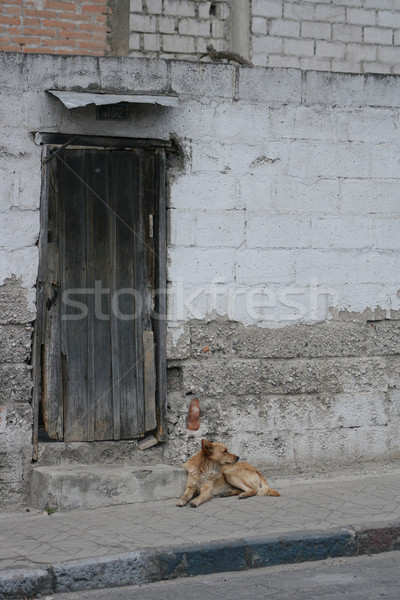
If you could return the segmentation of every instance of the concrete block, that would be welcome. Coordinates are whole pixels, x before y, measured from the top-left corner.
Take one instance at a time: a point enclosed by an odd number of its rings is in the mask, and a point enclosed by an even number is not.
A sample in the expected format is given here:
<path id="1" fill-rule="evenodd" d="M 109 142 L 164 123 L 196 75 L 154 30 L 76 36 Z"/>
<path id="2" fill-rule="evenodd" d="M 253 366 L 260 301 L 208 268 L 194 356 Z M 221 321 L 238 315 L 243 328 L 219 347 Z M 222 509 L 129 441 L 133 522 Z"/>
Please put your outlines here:
<path id="1" fill-rule="evenodd" d="M 21 53 L 12 53 L 2 52 L 0 56 L 0 85 L 3 92 L 9 88 L 11 92 L 14 92 L 16 88 L 23 92 L 26 88 L 26 55 Z"/>
<path id="2" fill-rule="evenodd" d="M 207 176 L 193 174 L 178 179 L 171 183 L 170 198 L 170 205 L 172 208 L 188 210 L 197 210 L 200 205 L 203 210 L 230 210 L 235 208 L 237 203 L 236 194 L 236 179 L 229 174 L 207 174 Z"/>
<path id="3" fill-rule="evenodd" d="M 42 91 L 48 89 L 93 90 L 100 90 L 100 83 L 98 74 L 99 58 L 88 56 L 76 56 L 48 55 L 42 54 L 38 55 L 32 54 L 27 54 L 26 59 L 27 88 L 31 91 Z M 106 62 L 108 58 L 103 58 L 101 62 Z"/>
<path id="4" fill-rule="evenodd" d="M 175 53 L 190 54 L 194 53 L 195 49 L 195 37 L 184 36 L 172 34 L 173 35 L 162 35 L 162 47 L 164 52 L 168 52 Z"/>
<path id="5" fill-rule="evenodd" d="M 330 111 L 324 109 L 312 108 L 301 106 L 295 110 L 295 116 L 293 125 L 291 129 L 293 139 L 313 140 L 336 141 L 337 139 L 335 115 Z"/>
<path id="6" fill-rule="evenodd" d="M 234 259 L 235 250 L 228 248 L 214 248 L 210 249 L 196 248 L 170 248 L 169 255 L 170 266 L 168 270 L 168 279 L 172 281 L 176 281 L 180 278 L 184 278 L 185 283 L 192 283 L 201 285 L 208 284 L 216 280 L 228 283 L 233 281 Z M 190 270 L 188 273 L 188 265 L 190 265 Z"/>
<path id="7" fill-rule="evenodd" d="M 161 94 L 167 90 L 169 86 L 166 61 L 142 58 L 110 57 L 99 61 L 99 69 L 101 88 L 101 92 L 126 93 L 155 92 Z"/>
<path id="8" fill-rule="evenodd" d="M 238 250 L 236 258 L 236 280 L 238 284 L 248 284 L 263 285 L 273 283 L 282 284 L 293 283 L 295 279 L 295 252 L 290 250 L 274 249 L 248 248 Z M 262 244 L 263 240 L 267 240 L 267 232 L 262 239 L 258 239 L 258 244 Z"/>
<path id="9" fill-rule="evenodd" d="M 252 48 L 253 54 L 265 54 L 269 55 L 273 53 L 279 54 L 283 52 L 283 39 L 279 37 L 259 36 L 261 37 L 253 37 L 252 42 Z"/>
<path id="10" fill-rule="evenodd" d="M 332 28 L 332 39 L 345 42 L 362 42 L 362 27 L 360 26 L 352 25 L 334 24 Z"/>
<path id="11" fill-rule="evenodd" d="M 157 52 L 160 50 L 160 38 L 158 34 L 144 34 L 143 36 L 144 50 L 148 51 Z"/>
<path id="12" fill-rule="evenodd" d="M 380 144 L 372 147 L 370 153 L 371 175 L 372 177 L 381 178 L 390 178 L 398 174 L 399 160 L 399 154 L 398 156 L 399 146 L 396 144 L 387 144 Z"/>
<path id="13" fill-rule="evenodd" d="M 400 214 L 400 191 L 397 179 L 381 180 L 375 180 L 372 185 L 370 181 L 356 180 L 349 179 L 342 182 L 341 188 L 342 194 L 342 200 L 340 206 L 340 212 L 344 214 L 375 214 L 383 216 Z"/>
<path id="14" fill-rule="evenodd" d="M 184 35 L 206 37 L 210 37 L 211 33 L 211 27 L 209 21 L 201 21 L 194 19 L 181 19 L 179 22 L 179 34 Z"/>
<path id="15" fill-rule="evenodd" d="M 400 100 L 400 79 L 394 76 L 390 77 L 384 77 L 377 75 L 371 75 L 367 76 L 361 75 L 357 76 L 340 73 L 323 74 L 310 72 L 306 74 L 305 105 L 322 104 L 340 106 L 365 106 L 365 98 L 368 97 L 368 106 L 387 107 L 393 108 L 399 106 Z"/>
<path id="16" fill-rule="evenodd" d="M 267 214 L 271 212 L 272 202 L 271 194 L 272 190 L 272 185 L 271 178 L 267 177 L 259 180 L 255 175 L 242 176 L 239 182 L 241 203 L 249 212 L 262 211 Z"/>
<path id="17" fill-rule="evenodd" d="M 360 283 L 381 284 L 391 284 L 393 281 L 393 273 L 396 273 L 400 266 L 400 258 L 397 254 L 393 255 L 390 251 L 385 252 L 376 252 L 370 251 L 367 255 L 361 254 L 358 261 L 359 266 L 359 270 L 356 277 L 354 279 Z"/>
<path id="18" fill-rule="evenodd" d="M 8 325 L 0 325 L 0 362 L 19 363 L 27 362 L 30 358 L 31 346 L 32 327 L 27 325 L 26 326 Z"/>
<path id="19" fill-rule="evenodd" d="M 316 55 L 325 58 L 336 58 L 340 59 L 344 58 L 346 50 L 346 46 L 344 44 L 336 42 L 332 42 L 317 40 L 316 45 Z"/>
<path id="20" fill-rule="evenodd" d="M 375 61 L 377 57 L 377 46 L 373 45 L 357 44 L 347 44 L 346 49 L 348 62 L 349 61 L 359 62 L 364 61 Z"/>
<path id="21" fill-rule="evenodd" d="M 185 96 L 202 97 L 209 97 L 207 96 L 230 98 L 233 96 L 235 83 L 235 67 L 229 65 L 202 63 L 192 63 L 175 61 L 171 65 L 171 81 L 172 91 Z"/>
<path id="22" fill-rule="evenodd" d="M 357 8 L 347 8 L 347 23 L 349 24 L 374 26 L 376 23 L 376 11 L 372 10 Z"/>
<path id="23" fill-rule="evenodd" d="M 379 356 L 398 355 L 400 346 L 400 322 L 387 320 L 374 323 L 369 323 L 369 335 L 367 339 L 367 354 L 374 356 Z"/>
<path id="24" fill-rule="evenodd" d="M 267 33 L 267 21 L 265 18 L 259 17 L 253 17 L 252 19 L 251 26 L 252 34 L 254 35 L 258 35 L 265 36 Z M 253 39 L 253 44 L 254 44 L 254 40 Z M 254 45 L 253 46 L 253 51 L 254 49 Z"/>
<path id="25" fill-rule="evenodd" d="M 33 245 L 37 242 L 39 233 L 39 211 L 11 211 L 7 213 L 0 213 L 0 229 L 3 233 L 0 242 L 0 247 L 10 249 Z"/>
<path id="26" fill-rule="evenodd" d="M 288 174 L 291 176 L 308 179 L 313 178 L 329 178 L 340 177 L 344 178 L 357 177 L 368 177 L 370 173 L 369 166 L 369 154 L 364 144 L 355 143 L 351 144 L 347 143 L 335 143 L 313 142 L 299 140 L 291 143 Z"/>
<path id="27" fill-rule="evenodd" d="M 270 55 L 267 60 L 268 60 L 268 67 L 275 68 L 291 68 L 300 69 L 300 58 L 293 56 Z"/>
<path id="28" fill-rule="evenodd" d="M 311 247 L 311 236 L 310 219 L 306 217 L 300 218 L 287 215 L 271 215 L 264 212 L 258 213 L 254 212 L 251 216 L 249 214 L 246 221 L 246 245 L 251 248 L 303 248 Z"/>
<path id="29" fill-rule="evenodd" d="M 40 509 L 47 507 L 62 510 L 66 510 L 142 502 L 179 497 L 184 489 L 186 478 L 186 473 L 183 469 L 164 465 L 158 465 L 146 467 L 120 466 L 80 465 L 66 466 L 38 467 L 33 468 L 31 501 L 33 506 Z"/>
<path id="30" fill-rule="evenodd" d="M 366 107 L 362 109 L 344 112 L 340 111 L 336 112 L 335 125 L 335 132 L 338 140 L 351 142 L 356 141 L 366 142 L 369 146 L 371 142 L 371 134 L 373 134 L 373 141 L 374 145 L 381 144 L 389 144 L 397 142 L 396 130 L 397 124 L 397 117 L 396 112 L 389 109 L 379 109 Z"/>
<path id="31" fill-rule="evenodd" d="M 346 10 L 344 6 L 330 5 L 325 5 L 317 4 L 315 8 L 315 17 L 316 21 L 334 23 L 342 23 L 346 22 Z"/>
<path id="32" fill-rule="evenodd" d="M 314 41 L 306 40 L 284 39 L 284 53 L 289 55 L 304 56 L 314 56 Z"/>
<path id="33" fill-rule="evenodd" d="M 400 58 L 400 48 L 398 47 L 386 46 L 378 47 L 378 60 L 384 62 L 394 63 L 395 64 L 399 62 Z"/>
<path id="34" fill-rule="evenodd" d="M 251 8 L 252 12 L 252 15 L 260 16 L 268 18 L 278 18 L 282 16 L 282 2 L 278 1 L 260 0 L 253 0 Z"/>
<path id="35" fill-rule="evenodd" d="M 286 20 L 282 19 L 275 19 L 271 21 L 269 32 L 271 36 L 277 36 L 298 38 L 300 35 L 300 23 L 293 21 Z"/>
<path id="36" fill-rule="evenodd" d="M 131 14 L 129 20 L 129 27 L 131 32 L 143 32 L 152 33 L 156 32 L 156 24 L 157 24 L 155 16 L 146 15 L 142 14 Z"/>
<path id="37" fill-rule="evenodd" d="M 378 21 L 378 25 L 382 27 L 386 27 L 394 29 L 400 29 L 400 15 L 395 10 L 387 11 L 383 10 L 379 10 L 377 14 Z"/>
<path id="38" fill-rule="evenodd" d="M 292 19 L 298 21 L 304 21 L 302 20 L 313 21 L 314 19 L 314 6 L 309 4 L 300 4 L 285 2 L 284 5 L 284 18 L 288 19 Z"/>
<path id="39" fill-rule="evenodd" d="M 376 248 L 387 250 L 400 250 L 400 222 L 399 218 L 389 217 L 374 219 L 375 239 Z"/>
<path id="40" fill-rule="evenodd" d="M 159 29 L 160 33 L 174 34 L 175 30 L 175 18 L 171 17 L 167 17 L 161 16 L 163 17 L 159 17 Z"/>
<path id="41" fill-rule="evenodd" d="M 275 180 L 272 187 L 272 194 L 274 210 L 278 213 L 309 214 L 339 214 L 340 194 L 339 181 L 336 179 L 324 179 L 322 178 L 306 180 L 296 178 L 282 177 Z"/>
<path id="42" fill-rule="evenodd" d="M 17 402 L 28 402 L 31 400 L 32 384 L 31 372 L 29 366 L 25 364 L 12 364 L 4 364 L 0 365 L 0 380 L 1 384 L 0 401 L 1 405 Z"/>
<path id="43" fill-rule="evenodd" d="M 320 217 L 312 218 L 311 223 L 312 248 L 362 249 L 367 250 L 373 246 L 375 241 L 375 225 L 373 217 L 369 216 L 361 217 L 354 216 L 338 217 L 333 216 L 329 217 Z"/>
<path id="44" fill-rule="evenodd" d="M 221 247 L 239 247 L 244 241 L 244 231 L 245 215 L 243 211 L 232 210 L 230 211 L 200 211 L 187 213 L 174 212 L 173 217 L 176 217 L 172 223 L 172 231 L 175 235 L 172 242 L 176 245 L 193 245 L 199 247 L 208 247 L 212 246 Z"/>
<path id="45" fill-rule="evenodd" d="M 301 73 L 296 70 L 276 69 L 263 69 L 259 68 L 247 69 L 243 68 L 240 72 L 239 85 L 239 99 L 262 104 L 266 104 L 273 107 L 278 105 L 287 104 L 301 104 Z"/>
<path id="46" fill-rule="evenodd" d="M 364 41 L 367 45 L 369 43 L 381 45 L 381 44 L 391 46 L 393 38 L 393 33 L 392 29 L 387 29 L 375 27 L 364 27 Z"/>
<path id="47" fill-rule="evenodd" d="M 304 38 L 322 39 L 327 40 L 331 39 L 331 26 L 329 23 L 315 22 L 309 22 L 305 21 L 301 23 L 301 37 Z"/>
<path id="48" fill-rule="evenodd" d="M 324 59 L 316 57 L 312 57 L 308 58 L 300 58 L 300 66 L 302 70 L 316 70 L 325 71 L 330 70 L 331 66 L 331 61 L 328 59 Z"/>
<path id="49" fill-rule="evenodd" d="M 328 286 L 334 290 L 335 286 L 345 285 L 346 282 L 358 280 L 358 274 L 360 267 L 358 260 L 359 258 L 359 253 L 355 251 L 352 254 L 341 251 L 327 250 L 315 250 L 302 250 L 297 252 L 295 264 L 296 276 L 296 284 L 300 285 L 308 285 L 311 279 L 315 279 L 318 285 Z"/>
<path id="50" fill-rule="evenodd" d="M 146 0 L 147 9 L 150 14 L 161 14 L 162 12 L 162 0 Z"/>
<path id="51" fill-rule="evenodd" d="M 164 13 L 167 15 L 173 15 L 181 17 L 195 17 L 195 4 L 190 0 L 164 0 Z"/>
<path id="52" fill-rule="evenodd" d="M 17 279 L 14 275 L 3 280 L 0 277 L 0 324 L 29 324 L 36 318 L 36 314 L 29 302 L 29 291 L 23 285 L 21 279 Z"/>

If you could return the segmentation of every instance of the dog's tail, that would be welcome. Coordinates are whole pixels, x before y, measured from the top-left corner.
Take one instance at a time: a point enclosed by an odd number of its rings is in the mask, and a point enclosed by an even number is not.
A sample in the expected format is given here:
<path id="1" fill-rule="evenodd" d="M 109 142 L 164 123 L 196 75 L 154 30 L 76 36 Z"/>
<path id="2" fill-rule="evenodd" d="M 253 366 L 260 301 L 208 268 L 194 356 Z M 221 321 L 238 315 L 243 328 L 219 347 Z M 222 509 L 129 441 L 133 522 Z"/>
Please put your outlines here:
<path id="1" fill-rule="evenodd" d="M 256 495 L 261 496 L 280 496 L 280 494 L 278 491 L 271 488 L 269 486 L 266 479 L 260 474 L 262 473 L 257 472 L 257 473 L 259 477 L 259 484 L 260 486 L 256 493 Z"/>

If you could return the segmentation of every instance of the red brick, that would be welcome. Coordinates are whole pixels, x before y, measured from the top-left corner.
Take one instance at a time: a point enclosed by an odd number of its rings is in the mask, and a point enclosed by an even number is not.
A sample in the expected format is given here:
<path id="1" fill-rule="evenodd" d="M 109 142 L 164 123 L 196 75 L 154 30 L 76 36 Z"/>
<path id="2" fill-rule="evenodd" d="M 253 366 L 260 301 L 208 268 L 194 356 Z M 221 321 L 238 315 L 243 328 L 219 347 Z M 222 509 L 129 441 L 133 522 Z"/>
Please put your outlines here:
<path id="1" fill-rule="evenodd" d="M 10 7 L 5 7 L 6 9 L 6 14 L 13 15 L 21 15 L 21 8 L 17 6 L 8 6 Z"/>
<path id="2" fill-rule="evenodd" d="M 79 48 L 86 49 L 91 49 L 95 50 L 96 49 L 101 50 L 99 49 L 104 49 L 104 43 L 92 41 L 89 41 L 85 42 L 79 42 Z"/>
<path id="3" fill-rule="evenodd" d="M 41 21 L 42 20 L 29 17 L 31 18 L 24 17 L 24 19 L 23 23 L 24 27 L 38 27 L 41 25 Z"/>
<path id="4" fill-rule="evenodd" d="M 108 30 L 107 26 L 105 25 L 85 24 L 80 24 L 79 27 L 79 29 L 87 31 L 102 31 L 107 32 Z"/>
<path id="5" fill-rule="evenodd" d="M 4 15 L 1 14 L 0 17 L 0 24 L 6 24 L 15 25 L 20 23 L 20 19 L 16 17 L 8 17 Z"/>
<path id="6" fill-rule="evenodd" d="M 13 38 L 13 42 L 22 45 L 36 45 L 40 46 L 42 41 L 42 37 L 36 37 L 16 36 L 14 37 Z"/>
<path id="7" fill-rule="evenodd" d="M 0 51 L 11 52 L 20 51 L 20 46 L 17 45 L 5 44 L 4 45 L 0 43 Z"/>
<path id="8" fill-rule="evenodd" d="M 54 54 L 57 52 L 53 49 L 40 47 L 32 48 L 25 46 L 22 48 L 22 52 L 29 53 L 37 53 L 50 54 Z"/>
<path id="9" fill-rule="evenodd" d="M 59 1 L 56 1 L 46 0 L 44 8 L 47 9 L 51 9 L 59 11 L 71 11 L 75 12 L 77 7 L 73 4 L 68 3 Z"/>
<path id="10" fill-rule="evenodd" d="M 44 28 L 48 28 L 65 29 L 75 30 L 77 24 L 73 23 L 64 21 L 56 20 L 43 20 L 42 24 Z"/>
<path id="11" fill-rule="evenodd" d="M 40 18 L 53 18 L 57 15 L 55 11 L 47 10 L 31 10 L 25 9 L 24 12 L 24 16 Z"/>
<path id="12" fill-rule="evenodd" d="M 35 28 L 30 28 L 24 27 L 23 34 L 27 36 L 35 35 L 40 36 L 47 36 L 45 37 L 55 36 L 57 32 L 56 29 L 52 29 L 46 28 L 47 29 Z"/>
<path id="13" fill-rule="evenodd" d="M 105 5 L 101 6 L 97 6 L 89 5 L 85 4 L 87 5 L 82 6 L 82 10 L 84 14 L 86 12 L 95 13 L 99 13 L 108 14 L 108 7 Z"/>
<path id="14" fill-rule="evenodd" d="M 96 20 L 97 23 L 106 23 L 107 21 L 107 16 L 105 15 L 97 15 Z"/>
<path id="15" fill-rule="evenodd" d="M 196 398 L 192 398 L 189 409 L 188 418 L 188 424 L 187 429 L 193 431 L 198 430 L 200 426 L 200 411 L 199 400 Z"/>
<path id="16" fill-rule="evenodd" d="M 48 40 L 44 40 L 43 43 L 46 47 L 49 46 L 55 46 L 59 45 L 60 47 L 65 46 L 76 46 L 76 41 L 74 40 L 64 40 L 54 39 L 50 39 Z"/>
<path id="17" fill-rule="evenodd" d="M 67 30 L 69 31 L 60 31 L 58 35 L 60 39 L 77 39 L 84 40 L 91 39 L 91 34 L 82 32 L 83 31 L 71 31 Z"/>

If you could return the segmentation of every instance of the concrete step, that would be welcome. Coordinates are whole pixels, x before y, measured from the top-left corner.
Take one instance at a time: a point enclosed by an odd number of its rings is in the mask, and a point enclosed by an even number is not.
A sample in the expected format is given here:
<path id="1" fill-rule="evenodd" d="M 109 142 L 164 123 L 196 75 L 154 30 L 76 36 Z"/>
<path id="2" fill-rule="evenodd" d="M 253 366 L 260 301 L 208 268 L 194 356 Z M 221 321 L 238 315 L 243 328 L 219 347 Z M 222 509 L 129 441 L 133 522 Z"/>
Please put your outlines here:
<path id="1" fill-rule="evenodd" d="M 186 473 L 185 469 L 164 465 L 156 465 L 145 467 L 141 467 L 114 465 L 63 465 L 59 466 L 38 466 L 33 468 L 31 502 L 33 507 L 43 510 L 47 509 L 60 510 L 81 509 L 167 499 L 179 498 L 183 492 L 186 480 Z"/>

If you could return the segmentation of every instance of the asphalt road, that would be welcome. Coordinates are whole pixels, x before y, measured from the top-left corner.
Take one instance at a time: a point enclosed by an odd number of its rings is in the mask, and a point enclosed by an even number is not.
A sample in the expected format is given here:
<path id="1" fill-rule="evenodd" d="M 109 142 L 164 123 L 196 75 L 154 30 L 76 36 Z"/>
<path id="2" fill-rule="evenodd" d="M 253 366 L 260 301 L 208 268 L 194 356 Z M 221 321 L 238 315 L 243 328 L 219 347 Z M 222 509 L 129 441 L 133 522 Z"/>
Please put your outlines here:
<path id="1" fill-rule="evenodd" d="M 271 567 L 243 572 L 228 573 L 175 580 L 140 586 L 118 588 L 44 596 L 42 600 L 205 600 L 260 600 L 400 600 L 400 551 L 368 556 L 336 559 L 294 565 Z"/>

